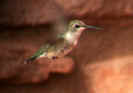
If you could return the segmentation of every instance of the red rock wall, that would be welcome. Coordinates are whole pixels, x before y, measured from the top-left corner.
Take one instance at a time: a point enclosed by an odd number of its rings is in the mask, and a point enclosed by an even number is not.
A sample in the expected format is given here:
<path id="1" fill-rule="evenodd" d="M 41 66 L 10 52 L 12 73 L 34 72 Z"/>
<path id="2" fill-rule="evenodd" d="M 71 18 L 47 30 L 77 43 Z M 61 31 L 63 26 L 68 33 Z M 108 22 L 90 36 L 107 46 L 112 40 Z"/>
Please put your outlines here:
<path id="1" fill-rule="evenodd" d="M 1 26 L 6 25 L 11 26 L 6 28 L 1 28 L 0 41 L 0 81 L 1 85 L 0 89 L 0 93 L 26 93 L 28 90 L 28 93 L 133 93 L 133 81 L 132 77 L 133 71 L 132 72 L 133 64 L 133 36 L 132 7 L 132 1 L 124 0 L 123 1 L 119 0 L 83 0 L 55 0 L 53 3 L 53 0 L 37 0 L 16 0 L 12 1 L 7 0 L 3 0 L 0 4 L 1 4 L 0 12 L 0 22 Z M 89 31 L 84 32 L 80 39 L 78 46 L 65 58 L 58 60 L 54 62 L 50 62 L 46 59 L 41 59 L 37 61 L 33 64 L 23 64 L 24 60 L 29 56 L 33 54 L 48 38 L 51 38 L 52 29 L 49 25 L 36 26 L 34 25 L 42 24 L 46 24 L 50 22 L 53 22 L 58 19 L 62 19 L 64 15 L 70 18 L 77 18 L 82 20 L 88 24 L 98 25 L 104 28 L 103 30 L 99 31 Z M 18 28 L 14 27 L 18 25 Z"/>
<path id="2" fill-rule="evenodd" d="M 23 0 L 20 1 L 16 0 L 10 1 L 12 0 L 3 0 L 0 5 L 1 6 L 0 11 L 0 24 L 3 24 L 8 25 L 6 24 L 13 25 L 21 25 L 28 24 L 32 25 L 41 24 L 47 23 L 47 22 L 55 20 L 57 18 L 62 16 L 63 13 L 66 16 L 72 16 L 78 18 L 82 18 L 80 19 L 87 18 L 111 18 L 118 17 L 116 18 L 128 16 L 129 17 L 133 16 L 133 12 L 132 14 L 133 8 L 133 1 L 131 0 L 91 0 L 46 0 Z"/>

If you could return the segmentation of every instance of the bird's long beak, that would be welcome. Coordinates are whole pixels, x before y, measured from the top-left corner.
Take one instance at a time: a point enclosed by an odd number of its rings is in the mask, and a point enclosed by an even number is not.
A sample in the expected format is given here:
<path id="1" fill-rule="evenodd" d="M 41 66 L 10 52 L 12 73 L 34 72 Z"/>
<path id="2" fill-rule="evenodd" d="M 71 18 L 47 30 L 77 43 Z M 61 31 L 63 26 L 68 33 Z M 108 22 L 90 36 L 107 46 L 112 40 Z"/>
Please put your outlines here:
<path id="1" fill-rule="evenodd" d="M 81 26 L 87 29 L 91 29 L 102 30 L 102 28 L 94 26 L 88 25 L 83 25 Z"/>

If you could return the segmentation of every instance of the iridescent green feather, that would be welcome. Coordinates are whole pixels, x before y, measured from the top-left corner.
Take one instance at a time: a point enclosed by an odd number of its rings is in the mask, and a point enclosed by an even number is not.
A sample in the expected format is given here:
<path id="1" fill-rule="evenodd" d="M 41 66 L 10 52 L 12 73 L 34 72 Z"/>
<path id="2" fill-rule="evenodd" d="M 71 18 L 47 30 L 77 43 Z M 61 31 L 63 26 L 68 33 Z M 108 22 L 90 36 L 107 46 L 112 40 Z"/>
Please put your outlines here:
<path id="1" fill-rule="evenodd" d="M 29 59 L 26 60 L 28 62 L 32 61 L 38 58 L 41 56 L 45 54 L 46 56 L 48 49 L 50 47 L 50 44 L 47 44 L 41 47 L 34 55 L 29 58 Z M 46 54 L 45 53 L 46 53 Z"/>

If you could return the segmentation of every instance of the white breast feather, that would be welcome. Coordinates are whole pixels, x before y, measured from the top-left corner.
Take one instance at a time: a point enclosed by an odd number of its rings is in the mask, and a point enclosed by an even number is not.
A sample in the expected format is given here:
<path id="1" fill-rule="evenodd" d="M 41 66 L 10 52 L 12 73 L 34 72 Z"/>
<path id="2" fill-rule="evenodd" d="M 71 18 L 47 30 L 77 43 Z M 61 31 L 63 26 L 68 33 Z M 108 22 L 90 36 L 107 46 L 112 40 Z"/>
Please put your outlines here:
<path id="1" fill-rule="evenodd" d="M 72 32 L 68 32 L 65 37 L 67 41 L 71 42 L 71 43 L 75 40 L 74 36 L 75 37 L 73 33 Z"/>

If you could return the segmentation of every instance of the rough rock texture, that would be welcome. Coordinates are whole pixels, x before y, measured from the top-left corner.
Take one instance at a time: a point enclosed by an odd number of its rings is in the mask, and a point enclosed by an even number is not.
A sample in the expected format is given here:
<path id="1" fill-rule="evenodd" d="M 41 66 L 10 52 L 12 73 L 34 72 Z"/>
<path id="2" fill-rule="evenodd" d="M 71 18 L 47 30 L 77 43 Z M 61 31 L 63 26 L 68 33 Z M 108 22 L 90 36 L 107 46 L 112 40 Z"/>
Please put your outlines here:
<path id="1" fill-rule="evenodd" d="M 109 1 L 101 0 L 77 0 L 63 0 L 47 0 L 14 0 L 14 2 L 10 0 L 2 0 L 0 4 L 1 5 L 0 12 L 0 25 L 7 25 L 11 27 L 5 28 L 0 28 L 0 79 L 0 93 L 21 93 L 58 93 L 133 93 L 133 78 L 132 80 L 133 74 L 133 33 L 132 10 L 133 10 L 132 1 L 126 0 L 107 0 Z M 64 19 L 63 15 L 71 17 L 77 18 L 81 19 L 88 24 L 91 24 L 103 27 L 104 29 L 100 31 L 85 31 L 80 39 L 78 46 L 66 57 L 52 62 L 47 59 L 41 59 L 32 64 L 25 64 L 23 63 L 25 59 L 33 54 L 47 39 L 52 37 L 53 33 L 53 29 L 63 29 L 61 28 L 57 28 L 47 25 L 42 25 L 60 19 Z M 22 26 L 15 28 L 11 26 Z"/>
<path id="2" fill-rule="evenodd" d="M 47 23 L 57 19 L 63 16 L 63 15 L 71 17 L 72 16 L 74 17 L 83 19 L 84 18 L 104 18 L 117 17 L 117 18 L 125 16 L 133 16 L 133 12 L 132 14 L 133 8 L 133 1 L 131 0 L 109 0 L 105 1 L 107 0 L 2 0 L 0 4 L 1 8 L 0 9 L 0 24 L 6 25 L 10 25 L 15 26 L 28 24 L 29 25 L 34 25 Z"/>
<path id="3" fill-rule="evenodd" d="M 132 28 L 133 22 L 129 19 L 123 19 L 119 20 L 112 20 L 94 21 L 91 23 L 88 22 L 88 24 L 95 24 L 100 25 L 105 28 L 103 31 L 98 31 L 84 32 L 76 49 L 75 48 L 69 56 L 74 59 L 74 64 L 68 57 L 66 62 L 62 61 L 55 62 L 51 67 L 49 62 L 45 60 L 47 59 L 42 59 L 36 63 L 27 65 L 26 66 L 22 65 L 22 60 L 31 54 L 40 46 L 43 41 L 45 41 L 49 33 L 40 31 L 41 32 L 23 30 L 25 31 L 5 31 L 1 32 L 0 37 L 1 37 L 0 42 L 2 42 L 0 50 L 0 57 L 1 61 L 0 66 L 1 66 L 0 77 L 2 81 L 7 81 L 0 88 L 0 93 L 11 93 L 18 92 L 25 93 L 28 89 L 28 93 L 58 93 L 133 93 L 132 85 L 133 86 L 132 72 L 133 64 L 133 43 L 132 45 L 133 39 L 132 35 L 133 33 L 133 26 Z M 48 80 L 46 80 L 50 71 L 53 72 L 64 73 L 65 75 L 59 74 L 54 74 L 50 76 Z M 13 83 L 21 84 L 25 83 L 25 85 L 19 85 L 15 86 L 11 85 Z M 26 83 L 37 83 L 33 85 L 27 85 Z M 71 71 L 75 63 L 75 67 L 71 73 Z M 42 84 L 38 84 L 39 81 Z M 69 74 L 65 74 L 67 72 Z M 63 60 L 65 59 L 60 59 Z"/>
<path id="4" fill-rule="evenodd" d="M 47 39 L 48 35 L 47 36 L 48 32 L 44 32 L 44 29 L 40 29 L 40 32 L 39 29 L 34 28 L 34 30 L 27 32 L 27 30 L 32 30 L 30 29 L 26 29 L 18 31 L 20 29 L 12 30 L 7 30 L 9 31 L 3 30 L 1 33 L 1 37 L 0 42 L 2 42 L 2 44 L 0 46 L 0 58 L 1 60 L 0 65 L 1 69 L 0 74 L 0 79 L 17 78 L 10 81 L 13 83 L 34 83 L 46 80 L 48 77 L 50 73 L 54 73 L 54 72 L 58 73 L 62 73 L 66 74 L 71 72 L 74 66 L 74 62 L 73 62 L 72 58 L 68 57 L 63 58 L 52 61 L 45 58 L 42 58 L 32 63 L 27 64 L 26 65 L 25 60 L 31 56 L 39 49 L 42 44 L 44 44 Z M 6 82 L 8 80 L 3 80 L 3 82 Z M 38 32 L 34 31 L 37 30 L 38 30 Z M 47 30 L 46 28 L 45 30 Z"/>

